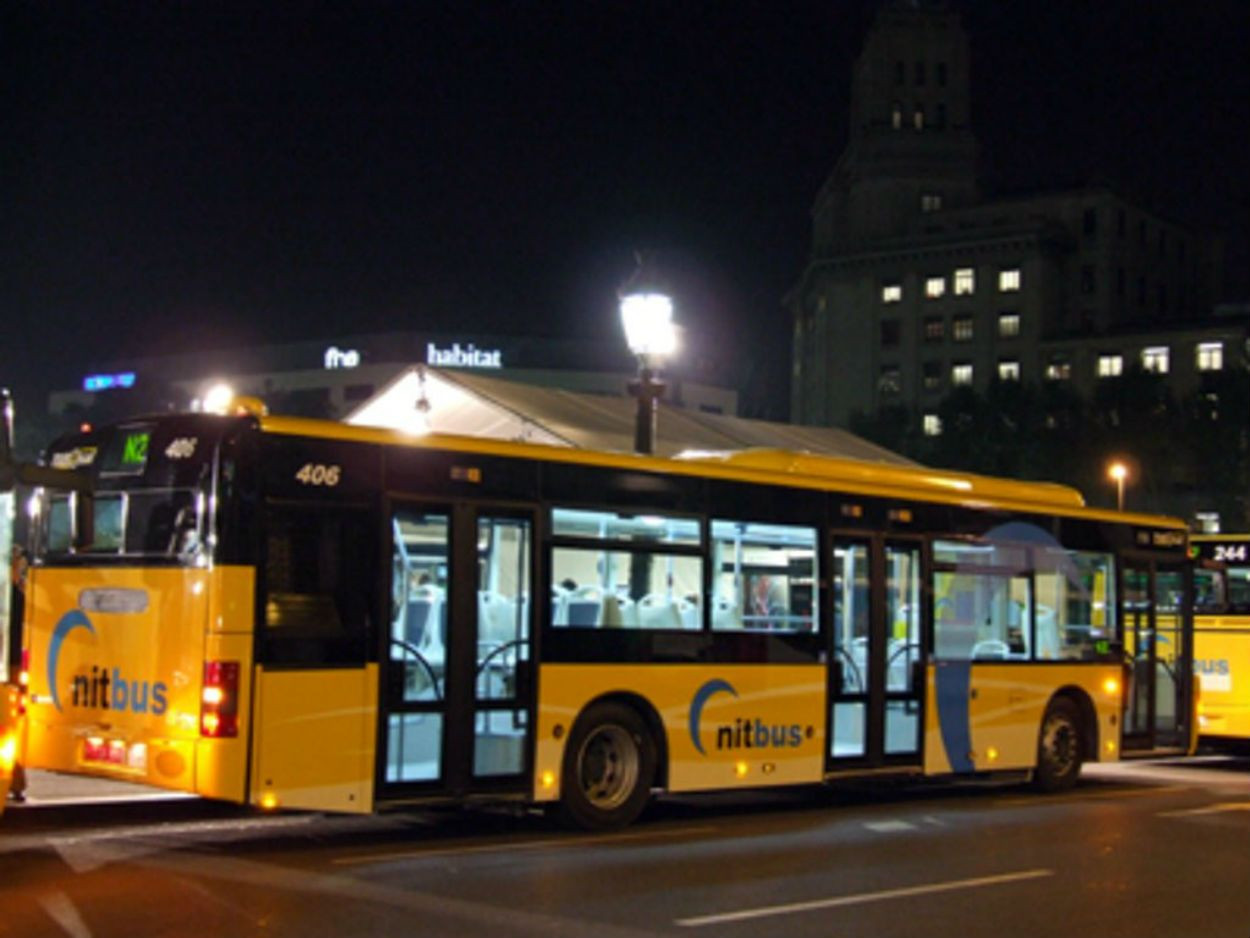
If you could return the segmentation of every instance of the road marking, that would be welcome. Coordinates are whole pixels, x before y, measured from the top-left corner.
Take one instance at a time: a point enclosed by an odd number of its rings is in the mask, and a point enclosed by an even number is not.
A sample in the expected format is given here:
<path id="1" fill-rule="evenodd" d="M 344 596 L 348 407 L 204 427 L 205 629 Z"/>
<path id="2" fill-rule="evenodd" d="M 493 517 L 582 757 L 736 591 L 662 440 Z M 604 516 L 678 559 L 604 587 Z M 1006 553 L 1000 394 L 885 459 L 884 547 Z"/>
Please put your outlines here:
<path id="1" fill-rule="evenodd" d="M 1250 802 L 1225 802 L 1198 808 L 1176 810 L 1156 813 L 1156 817 L 1182 817 L 1208 815 L 1239 811 L 1250 811 Z"/>
<path id="2" fill-rule="evenodd" d="M 332 862 L 337 865 L 355 865 L 396 860 L 426 858 L 426 857 L 542 849 L 553 847 L 575 847 L 622 842 L 633 840 L 678 837 L 715 832 L 718 828 L 711 826 L 688 827 L 666 831 L 641 831 L 623 834 L 592 836 L 571 835 L 563 838 L 457 847 L 412 850 L 334 858 Z"/>
<path id="3" fill-rule="evenodd" d="M 1073 803 L 1147 796 L 1166 793 L 1173 793 L 1194 790 L 1190 785 L 1167 785 L 1102 792 L 1090 791 L 1077 791 L 1064 796 L 1033 795 L 1024 797 L 996 799 L 996 806 L 1035 806 L 1058 803 Z"/>
<path id="4" fill-rule="evenodd" d="M 888 833 L 915 830 L 916 825 L 906 821 L 898 820 L 889 820 L 877 822 L 865 822 L 863 826 L 868 829 L 878 833 Z"/>
<path id="5" fill-rule="evenodd" d="M 992 876 L 930 884 L 781 905 L 739 910 L 731 912 L 673 920 L 676 925 L 686 927 L 697 927 L 826 909 L 967 889 L 980 888 L 1053 876 L 1055 871 L 1048 869 L 1035 869 Z"/>
<path id="6" fill-rule="evenodd" d="M 73 902 L 64 892 L 57 890 L 39 898 L 39 903 L 50 918 L 60 926 L 65 933 L 73 938 L 92 938 L 92 933 L 82 918 Z"/>

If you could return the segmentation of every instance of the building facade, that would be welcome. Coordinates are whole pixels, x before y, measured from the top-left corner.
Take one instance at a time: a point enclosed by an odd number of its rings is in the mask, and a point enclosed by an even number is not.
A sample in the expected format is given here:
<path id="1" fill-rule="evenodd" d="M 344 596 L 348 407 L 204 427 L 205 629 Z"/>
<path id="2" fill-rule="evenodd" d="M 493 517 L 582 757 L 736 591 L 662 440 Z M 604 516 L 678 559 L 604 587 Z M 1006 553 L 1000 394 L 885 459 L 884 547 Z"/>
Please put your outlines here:
<path id="1" fill-rule="evenodd" d="M 963 384 L 983 391 L 992 381 L 1065 382 L 1087 396 L 1101 378 L 1119 375 L 1134 365 L 1166 375 L 1179 396 L 1200 387 L 1202 372 L 1242 365 L 1247 334 L 1245 315 L 1215 315 L 1220 279 L 1219 243 L 1101 186 L 1008 199 L 984 200 L 977 181 L 977 146 L 970 122 L 969 43 L 958 16 L 946 3 L 893 2 L 880 10 L 855 67 L 849 143 L 814 202 L 811 257 L 787 299 L 794 325 L 791 413 L 795 422 L 847 426 L 854 416 L 899 406 L 915 414 L 927 433 L 940 433 L 936 403 Z"/>

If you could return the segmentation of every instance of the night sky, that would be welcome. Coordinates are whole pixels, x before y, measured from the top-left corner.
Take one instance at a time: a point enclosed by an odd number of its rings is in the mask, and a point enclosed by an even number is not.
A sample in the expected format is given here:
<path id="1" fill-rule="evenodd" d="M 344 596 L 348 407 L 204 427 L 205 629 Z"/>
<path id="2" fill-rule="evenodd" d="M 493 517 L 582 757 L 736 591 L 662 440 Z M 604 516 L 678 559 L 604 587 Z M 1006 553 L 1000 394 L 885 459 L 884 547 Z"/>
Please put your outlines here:
<path id="1" fill-rule="evenodd" d="M 620 338 L 614 291 L 631 272 L 635 248 L 657 248 L 676 280 L 680 318 L 735 370 L 769 364 L 776 400 L 785 401 L 789 328 L 779 303 L 808 256 L 808 208 L 846 141 L 851 68 L 876 5 L 865 0 L 401 3 L 10 2 L 0 11 L 0 155 L 0 302 L 5 328 L 0 381 L 28 390 L 75 385 L 88 361 L 141 354 L 400 329 Z M 973 48 L 973 113 L 989 192 L 1055 189 L 1103 179 L 1180 220 L 1209 226 L 1230 236 L 1233 299 L 1248 299 L 1245 243 L 1250 214 L 1246 129 L 1250 122 L 1250 3 L 1240 0 L 1180 2 L 959 2 Z"/>

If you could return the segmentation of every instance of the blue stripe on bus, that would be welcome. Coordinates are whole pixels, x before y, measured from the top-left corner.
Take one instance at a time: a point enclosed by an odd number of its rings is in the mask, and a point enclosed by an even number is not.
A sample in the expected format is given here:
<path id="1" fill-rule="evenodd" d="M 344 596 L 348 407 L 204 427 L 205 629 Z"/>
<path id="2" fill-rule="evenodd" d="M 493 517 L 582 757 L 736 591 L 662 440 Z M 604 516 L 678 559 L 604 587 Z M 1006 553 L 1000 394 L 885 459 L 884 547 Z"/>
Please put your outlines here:
<path id="1" fill-rule="evenodd" d="M 969 705 L 971 685 L 971 663 L 964 661 L 938 662 L 935 667 L 937 712 L 942 739 L 953 773 L 972 773 L 975 768 L 970 756 L 972 750 Z"/>

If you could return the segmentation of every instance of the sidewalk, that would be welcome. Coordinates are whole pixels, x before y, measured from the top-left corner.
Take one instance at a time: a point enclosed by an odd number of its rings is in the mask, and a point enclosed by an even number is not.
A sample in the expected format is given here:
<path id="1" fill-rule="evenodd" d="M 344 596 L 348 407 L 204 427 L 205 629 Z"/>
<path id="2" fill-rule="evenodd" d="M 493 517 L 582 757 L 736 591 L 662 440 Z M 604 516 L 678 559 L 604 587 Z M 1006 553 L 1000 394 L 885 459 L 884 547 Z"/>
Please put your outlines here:
<path id="1" fill-rule="evenodd" d="M 194 796 L 144 785 L 87 776 L 63 774 L 40 770 L 29 770 L 25 802 L 8 802 L 5 812 L 46 807 L 115 802 L 129 802 L 188 799 Z"/>

